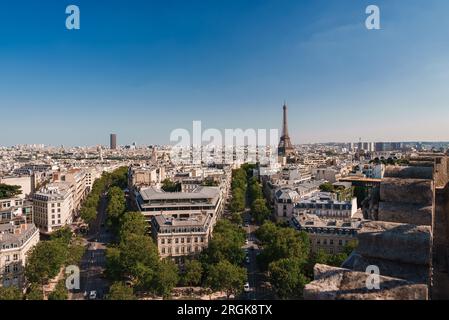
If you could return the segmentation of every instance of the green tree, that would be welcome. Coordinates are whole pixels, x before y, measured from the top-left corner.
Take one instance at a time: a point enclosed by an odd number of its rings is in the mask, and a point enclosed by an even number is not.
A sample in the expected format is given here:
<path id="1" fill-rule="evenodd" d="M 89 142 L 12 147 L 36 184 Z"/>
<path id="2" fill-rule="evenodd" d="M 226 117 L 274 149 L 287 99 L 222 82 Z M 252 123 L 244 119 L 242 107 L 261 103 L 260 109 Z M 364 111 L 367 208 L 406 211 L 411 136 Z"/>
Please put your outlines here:
<path id="1" fill-rule="evenodd" d="M 266 199 L 260 198 L 253 201 L 251 208 L 252 212 L 254 218 L 257 223 L 262 223 L 270 217 L 270 211 L 267 207 L 266 203 Z"/>
<path id="2" fill-rule="evenodd" d="M 232 294 L 237 295 L 242 291 L 244 283 L 246 282 L 246 269 L 238 266 L 234 265 L 228 261 L 224 260 L 214 265 L 210 266 L 209 273 L 206 281 L 208 285 L 212 290 L 219 291 L 224 291 L 226 294 L 228 299 Z"/>
<path id="3" fill-rule="evenodd" d="M 29 300 L 42 300 L 44 299 L 42 286 L 38 284 L 34 283 L 33 282 L 30 287 L 27 294 L 26 295 L 26 299 Z"/>
<path id="4" fill-rule="evenodd" d="M 242 189 L 238 188 L 233 190 L 232 197 L 230 205 L 230 209 L 233 213 L 237 213 L 241 212 L 245 210 L 245 193 Z"/>
<path id="5" fill-rule="evenodd" d="M 270 221 L 266 221 L 262 226 L 257 229 L 255 233 L 257 238 L 262 242 L 262 243 L 267 244 L 274 240 L 275 235 L 277 234 L 278 228 L 274 223 Z"/>
<path id="6" fill-rule="evenodd" d="M 269 242 L 263 242 L 263 247 L 264 249 L 258 259 L 262 268 L 266 269 L 271 262 L 286 258 L 295 258 L 304 263 L 306 262 L 309 256 L 310 248 L 309 238 L 306 233 L 297 231 L 291 228 L 277 227 L 275 232 L 270 237 Z"/>
<path id="7" fill-rule="evenodd" d="M 322 184 L 319 187 L 320 191 L 325 192 L 334 192 L 334 187 L 332 183 L 326 182 Z"/>
<path id="8" fill-rule="evenodd" d="M 146 235 L 148 230 L 148 224 L 145 220 L 144 216 L 139 212 L 127 212 L 122 216 L 119 233 L 120 239 L 124 239 L 130 234 L 142 235 Z"/>
<path id="9" fill-rule="evenodd" d="M 67 264 L 70 265 L 74 265 L 79 264 L 86 251 L 86 247 L 78 240 L 70 245 L 68 251 L 69 253 L 67 259 Z"/>
<path id="10" fill-rule="evenodd" d="M 136 297 L 133 292 L 133 289 L 122 282 L 114 282 L 111 286 L 109 290 L 109 294 L 106 296 L 107 300 L 136 300 Z"/>
<path id="11" fill-rule="evenodd" d="M 30 252 L 25 269 L 25 274 L 28 280 L 33 283 L 41 283 L 39 284 L 47 283 L 49 279 L 53 278 L 58 274 L 60 269 L 67 259 L 67 246 L 62 241 L 55 240 L 51 241 L 43 241 L 38 243 Z"/>
<path id="12" fill-rule="evenodd" d="M 184 285 L 191 286 L 199 285 L 201 281 L 202 277 L 203 270 L 202 265 L 199 261 L 195 260 L 187 260 L 184 265 L 184 272 L 182 276 L 182 282 Z"/>
<path id="13" fill-rule="evenodd" d="M 152 282 L 152 291 L 156 294 L 161 296 L 164 298 L 169 298 L 174 287 L 175 287 L 179 280 L 178 272 L 178 268 L 176 264 L 171 260 L 161 260 L 158 266 Z"/>
<path id="14" fill-rule="evenodd" d="M 97 211 L 96 206 L 83 206 L 80 211 L 80 215 L 83 220 L 87 223 L 89 224 L 95 221 L 95 220 L 97 216 Z"/>
<path id="15" fill-rule="evenodd" d="M 0 301 L 3 300 L 22 300 L 23 297 L 22 294 L 18 288 L 14 286 L 9 286 L 11 287 L 0 287 Z"/>
<path id="16" fill-rule="evenodd" d="M 306 276 L 302 273 L 303 261 L 295 258 L 288 258 L 286 259 L 281 259 L 270 263 L 268 270 L 269 274 L 269 280 L 273 287 L 278 297 L 282 299 L 297 299 L 302 298 L 303 287 L 309 282 Z"/>
<path id="17" fill-rule="evenodd" d="M 105 273 L 109 279 L 114 280 L 120 280 L 123 276 L 124 271 L 122 268 L 120 257 L 120 249 L 117 247 L 108 247 L 106 250 L 106 264 Z"/>
<path id="18" fill-rule="evenodd" d="M 245 241 L 245 231 L 232 223 L 228 220 L 220 220 L 216 225 L 214 231 L 214 236 L 210 241 L 207 249 L 203 251 L 202 257 L 203 261 L 209 264 L 214 264 L 220 261 L 225 260 L 237 265 L 242 263 L 245 255 L 242 249 L 241 249 Z"/>
<path id="19" fill-rule="evenodd" d="M 352 240 L 347 242 L 344 247 L 343 252 L 348 256 L 357 248 L 358 244 L 357 240 Z"/>
<path id="20" fill-rule="evenodd" d="M 115 228 L 118 228 L 121 217 L 125 211 L 126 207 L 125 195 L 123 191 L 118 187 L 114 186 L 109 190 L 108 197 L 109 200 L 107 208 L 108 216 L 108 224 Z"/>
<path id="21" fill-rule="evenodd" d="M 55 290 L 50 293 L 48 297 L 48 300 L 67 300 L 68 298 L 68 291 L 65 285 L 65 279 L 62 279 L 62 280 L 58 282 L 55 288 Z"/>
<path id="22" fill-rule="evenodd" d="M 243 220 L 242 215 L 241 213 L 236 212 L 234 213 L 233 213 L 230 219 L 231 222 L 236 225 L 241 225 L 243 224 Z"/>
<path id="23" fill-rule="evenodd" d="M 0 184 L 0 199 L 11 198 L 21 194 L 21 187 L 16 185 L 14 185 Z"/>
<path id="24" fill-rule="evenodd" d="M 72 238 L 73 233 L 70 227 L 66 226 L 55 231 L 50 235 L 50 239 L 53 240 L 60 240 L 67 245 L 69 244 Z"/>
<path id="25" fill-rule="evenodd" d="M 144 286 L 150 282 L 159 264 L 159 258 L 157 248 L 152 239 L 147 236 L 130 234 L 123 240 L 122 240 L 119 246 L 120 254 L 120 266 L 123 271 L 125 276 L 132 278 L 138 286 Z"/>
<path id="26" fill-rule="evenodd" d="M 180 183 L 176 183 L 167 178 L 168 179 L 163 180 L 162 183 L 162 187 L 160 188 L 166 192 L 180 192 L 181 190 L 181 185 Z"/>

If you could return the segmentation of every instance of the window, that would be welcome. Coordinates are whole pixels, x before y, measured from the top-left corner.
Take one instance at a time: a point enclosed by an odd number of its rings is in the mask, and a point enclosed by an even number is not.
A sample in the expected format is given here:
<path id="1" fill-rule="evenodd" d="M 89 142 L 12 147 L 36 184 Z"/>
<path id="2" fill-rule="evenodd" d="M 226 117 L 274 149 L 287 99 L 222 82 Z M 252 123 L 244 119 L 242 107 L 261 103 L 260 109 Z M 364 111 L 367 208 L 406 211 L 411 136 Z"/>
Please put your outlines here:
<path id="1" fill-rule="evenodd" d="M 165 239 L 161 239 L 161 244 L 165 244 Z"/>
<path id="2" fill-rule="evenodd" d="M 16 262 L 18 259 L 18 254 L 14 254 L 13 257 L 13 258 Z"/>
<path id="3" fill-rule="evenodd" d="M 5 265 L 4 271 L 5 273 L 9 273 L 10 271 L 10 267 L 8 264 L 6 267 Z"/>
<path id="4" fill-rule="evenodd" d="M 179 242 L 179 238 L 175 238 L 175 243 L 178 244 Z"/>

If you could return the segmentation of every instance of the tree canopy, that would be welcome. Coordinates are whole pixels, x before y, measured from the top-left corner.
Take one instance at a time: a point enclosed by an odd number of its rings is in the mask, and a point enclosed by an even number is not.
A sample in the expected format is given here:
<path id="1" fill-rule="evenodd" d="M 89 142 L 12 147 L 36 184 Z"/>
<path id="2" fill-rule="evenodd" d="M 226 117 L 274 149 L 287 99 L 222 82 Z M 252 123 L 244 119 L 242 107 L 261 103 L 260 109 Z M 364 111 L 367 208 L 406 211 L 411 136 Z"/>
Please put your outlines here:
<path id="1" fill-rule="evenodd" d="M 0 184 L 0 199 L 2 199 L 11 198 L 21 194 L 21 186 L 14 185 Z"/>
<path id="2" fill-rule="evenodd" d="M 14 286 L 9 286 L 11 287 L 0 287 L 0 301 L 3 300 L 22 300 L 23 298 L 22 294 L 18 288 Z"/>
<path id="3" fill-rule="evenodd" d="M 134 294 L 133 289 L 122 282 L 114 282 L 111 286 L 109 290 L 109 294 L 106 297 L 107 300 L 136 300 L 136 296 Z"/>
<path id="4" fill-rule="evenodd" d="M 218 291 L 225 291 L 228 298 L 233 294 L 235 295 L 239 294 L 242 290 L 247 278 L 246 269 L 235 265 L 226 260 L 225 260 L 211 266 L 206 280 L 211 289 Z"/>

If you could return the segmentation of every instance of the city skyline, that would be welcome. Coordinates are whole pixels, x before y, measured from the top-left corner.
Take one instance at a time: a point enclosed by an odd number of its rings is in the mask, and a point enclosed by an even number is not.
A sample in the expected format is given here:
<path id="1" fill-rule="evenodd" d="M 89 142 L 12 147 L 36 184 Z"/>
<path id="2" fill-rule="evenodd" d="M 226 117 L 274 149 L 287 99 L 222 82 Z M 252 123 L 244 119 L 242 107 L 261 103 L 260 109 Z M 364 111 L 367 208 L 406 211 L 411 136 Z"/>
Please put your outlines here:
<path id="1" fill-rule="evenodd" d="M 374 141 L 434 141 L 449 140 L 446 121 L 449 111 L 446 105 L 449 95 L 444 85 L 449 69 L 447 59 L 449 22 L 444 18 L 449 5 L 443 1 L 434 0 L 429 2 L 409 1 L 405 7 L 401 2 L 375 1 L 381 10 L 382 30 L 368 31 L 364 25 L 367 1 L 329 3 L 325 1 L 286 1 L 279 5 L 275 2 L 238 1 L 210 4 L 199 1 L 164 3 L 154 1 L 125 6 L 116 1 L 110 1 L 107 6 L 78 0 L 81 13 L 81 30 L 69 31 L 64 28 L 65 5 L 28 3 L 12 4 L 0 14 L 0 69 L 0 107 L 4 120 L 21 116 L 20 130 L 13 121 L 3 121 L 0 145 L 37 144 L 74 146 L 107 144 L 107 134 L 116 132 L 122 144 L 169 144 L 170 132 L 177 128 L 191 128 L 192 121 L 201 120 L 206 128 L 278 128 L 282 127 L 281 102 L 286 100 L 289 108 L 290 136 L 295 144 L 321 142 Z"/>

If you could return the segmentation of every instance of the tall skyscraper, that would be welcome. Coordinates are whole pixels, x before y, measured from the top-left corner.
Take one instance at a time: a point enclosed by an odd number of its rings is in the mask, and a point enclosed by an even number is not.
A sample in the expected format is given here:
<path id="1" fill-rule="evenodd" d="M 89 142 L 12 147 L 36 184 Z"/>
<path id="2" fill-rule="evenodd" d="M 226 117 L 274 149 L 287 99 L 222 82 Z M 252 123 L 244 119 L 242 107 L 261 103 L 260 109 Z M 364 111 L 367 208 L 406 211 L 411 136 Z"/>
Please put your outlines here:
<path id="1" fill-rule="evenodd" d="M 110 149 L 112 150 L 116 150 L 117 148 L 117 135 L 115 134 L 110 134 Z"/>
<path id="2" fill-rule="evenodd" d="M 287 107 L 286 103 L 284 103 L 283 108 L 283 126 L 282 133 L 278 147 L 278 155 L 280 156 L 284 156 L 286 157 L 293 154 L 294 153 L 294 149 L 289 136 L 288 131 Z"/>

